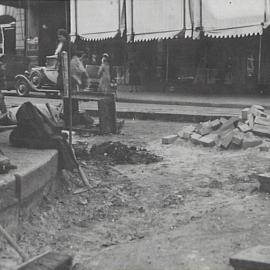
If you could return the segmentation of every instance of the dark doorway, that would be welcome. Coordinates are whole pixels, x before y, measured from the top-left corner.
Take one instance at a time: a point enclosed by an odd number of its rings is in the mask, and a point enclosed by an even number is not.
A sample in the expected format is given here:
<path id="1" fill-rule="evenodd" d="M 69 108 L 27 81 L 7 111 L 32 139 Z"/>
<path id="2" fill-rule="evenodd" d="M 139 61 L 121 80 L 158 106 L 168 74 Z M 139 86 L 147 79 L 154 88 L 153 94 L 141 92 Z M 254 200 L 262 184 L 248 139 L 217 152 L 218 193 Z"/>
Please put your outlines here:
<path id="1" fill-rule="evenodd" d="M 40 65 L 44 65 L 46 61 L 46 56 L 53 54 L 55 50 L 57 42 L 57 37 L 56 33 L 58 28 L 67 28 L 67 20 L 69 12 L 69 1 L 67 0 L 61 1 L 40 1 L 39 8 L 39 18 L 40 22 L 39 27 L 39 61 Z"/>
<path id="2" fill-rule="evenodd" d="M 3 15 L 1 16 L 0 17 L 0 35 L 1 33 L 0 40 L 1 54 L 16 54 L 16 25 L 15 18 L 12 17 L 7 15 Z"/>

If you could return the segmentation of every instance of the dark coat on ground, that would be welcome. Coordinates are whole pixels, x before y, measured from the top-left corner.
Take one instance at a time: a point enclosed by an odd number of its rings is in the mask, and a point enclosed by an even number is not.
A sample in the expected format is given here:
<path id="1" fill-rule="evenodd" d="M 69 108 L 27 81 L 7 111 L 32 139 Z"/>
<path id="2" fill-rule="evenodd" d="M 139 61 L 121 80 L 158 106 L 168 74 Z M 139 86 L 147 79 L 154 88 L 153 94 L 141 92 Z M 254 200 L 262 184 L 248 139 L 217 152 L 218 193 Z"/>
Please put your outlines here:
<path id="1" fill-rule="evenodd" d="M 18 147 L 23 147 L 35 149 L 57 149 L 59 152 L 59 165 L 60 169 L 72 170 L 78 167 L 77 163 L 74 157 L 72 150 L 69 145 L 64 138 L 63 138 L 59 129 L 53 122 L 44 115 L 30 102 L 25 102 L 27 103 L 22 104 L 18 111 L 16 115 L 17 121 L 17 126 L 11 133 L 9 139 L 11 145 Z"/>

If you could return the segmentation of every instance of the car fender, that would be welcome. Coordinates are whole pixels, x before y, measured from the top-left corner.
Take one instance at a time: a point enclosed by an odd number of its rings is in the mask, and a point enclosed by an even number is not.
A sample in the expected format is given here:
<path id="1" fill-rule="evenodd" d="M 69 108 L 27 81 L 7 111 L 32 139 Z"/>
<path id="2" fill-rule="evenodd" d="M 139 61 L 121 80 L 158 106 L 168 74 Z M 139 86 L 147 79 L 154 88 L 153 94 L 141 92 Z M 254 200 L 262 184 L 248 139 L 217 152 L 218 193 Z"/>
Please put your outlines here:
<path id="1" fill-rule="evenodd" d="M 19 80 L 23 80 L 27 83 L 31 90 L 35 91 L 39 91 L 40 90 L 36 88 L 34 84 L 32 84 L 30 80 L 29 80 L 27 76 L 20 74 L 15 76 L 15 81 L 17 82 Z"/>

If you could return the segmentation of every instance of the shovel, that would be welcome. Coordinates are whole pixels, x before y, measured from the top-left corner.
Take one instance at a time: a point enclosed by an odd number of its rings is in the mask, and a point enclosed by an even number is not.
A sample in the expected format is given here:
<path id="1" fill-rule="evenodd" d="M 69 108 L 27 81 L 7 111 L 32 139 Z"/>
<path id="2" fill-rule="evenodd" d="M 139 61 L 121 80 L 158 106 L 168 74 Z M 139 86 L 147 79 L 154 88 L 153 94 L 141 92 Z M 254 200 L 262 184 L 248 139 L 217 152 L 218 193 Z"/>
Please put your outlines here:
<path id="1" fill-rule="evenodd" d="M 16 270 L 40 269 L 49 269 L 46 267 L 50 267 L 50 269 L 59 269 L 60 266 L 65 267 L 60 269 L 71 269 L 72 263 L 72 257 L 68 255 L 63 254 L 50 251 L 47 251 L 43 253 L 32 258 L 28 258 L 28 257 L 24 252 L 17 244 L 2 226 L 0 224 L 0 236 L 1 234 L 14 249 L 15 249 L 22 259 L 23 263 L 16 268 Z"/>

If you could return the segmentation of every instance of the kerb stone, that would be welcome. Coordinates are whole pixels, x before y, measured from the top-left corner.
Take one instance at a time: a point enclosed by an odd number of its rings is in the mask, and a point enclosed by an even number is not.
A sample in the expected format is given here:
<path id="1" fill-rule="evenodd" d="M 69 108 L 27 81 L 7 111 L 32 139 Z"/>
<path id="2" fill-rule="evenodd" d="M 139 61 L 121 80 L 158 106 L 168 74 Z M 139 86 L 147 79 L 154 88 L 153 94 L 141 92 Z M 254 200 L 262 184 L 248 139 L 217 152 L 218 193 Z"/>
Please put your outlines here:
<path id="1" fill-rule="evenodd" d="M 201 137 L 199 140 L 199 141 L 203 146 L 207 147 L 211 147 L 215 146 L 216 142 L 217 135 L 213 134 L 209 134 L 209 135 Z"/>
<path id="2" fill-rule="evenodd" d="M 253 247 L 246 250 L 242 251 L 235 255 L 230 258 L 230 263 L 234 268 L 236 270 L 270 270 L 270 246 L 263 246 L 259 246 Z"/>
<path id="3" fill-rule="evenodd" d="M 200 144 L 200 138 L 203 137 L 199 134 L 195 133 L 193 133 L 190 138 L 191 142 L 195 144 Z"/>
<path id="4" fill-rule="evenodd" d="M 177 140 L 178 139 L 178 135 L 170 135 L 162 138 L 162 144 L 171 144 Z"/>
<path id="5" fill-rule="evenodd" d="M 265 192 L 270 193 L 270 173 L 267 173 L 263 174 L 259 174 L 258 176 L 258 180 L 260 184 L 260 189 L 259 187 L 260 191 L 261 191 Z"/>

